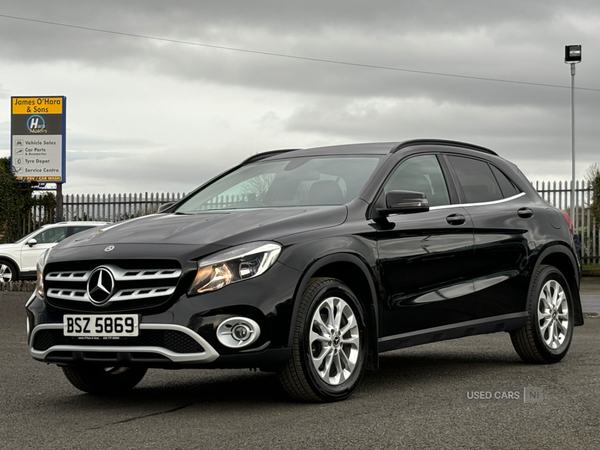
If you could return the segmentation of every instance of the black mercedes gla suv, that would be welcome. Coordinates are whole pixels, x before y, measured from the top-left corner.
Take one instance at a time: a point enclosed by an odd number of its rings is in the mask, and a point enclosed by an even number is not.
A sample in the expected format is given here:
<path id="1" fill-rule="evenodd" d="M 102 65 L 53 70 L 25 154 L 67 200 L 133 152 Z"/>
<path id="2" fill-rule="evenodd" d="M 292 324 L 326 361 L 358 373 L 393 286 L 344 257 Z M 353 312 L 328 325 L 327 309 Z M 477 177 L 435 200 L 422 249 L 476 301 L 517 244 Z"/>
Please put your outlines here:
<path id="1" fill-rule="evenodd" d="M 570 346 L 574 326 L 584 324 L 579 295 L 580 267 L 574 250 L 572 225 L 568 215 L 544 202 L 516 166 L 481 146 L 441 140 L 414 140 L 397 143 L 358 144 L 261 153 L 211 180 L 180 201 L 162 208 L 158 213 L 85 232 L 64 241 L 38 259 L 38 288 L 27 304 L 28 346 L 33 359 L 60 365 L 69 381 L 84 392 L 108 394 L 130 389 L 142 379 L 148 368 L 253 368 L 276 372 L 286 392 L 303 401 L 334 401 L 346 398 L 358 385 L 366 368 L 377 368 L 380 352 L 448 339 L 502 331 L 510 333 L 515 350 L 526 363 L 555 363 L 562 359 Z"/>

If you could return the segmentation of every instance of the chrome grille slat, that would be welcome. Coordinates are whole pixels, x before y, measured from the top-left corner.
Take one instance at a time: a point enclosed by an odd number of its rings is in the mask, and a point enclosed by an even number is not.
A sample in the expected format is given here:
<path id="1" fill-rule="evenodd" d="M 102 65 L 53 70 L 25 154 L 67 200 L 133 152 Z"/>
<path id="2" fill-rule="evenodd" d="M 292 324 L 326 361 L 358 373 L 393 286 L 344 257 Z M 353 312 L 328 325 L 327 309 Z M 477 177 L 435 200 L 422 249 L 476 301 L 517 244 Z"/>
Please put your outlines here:
<path id="1" fill-rule="evenodd" d="M 145 288 L 137 289 L 131 294 L 124 294 L 133 290 L 124 290 L 119 291 L 111 297 L 110 301 L 124 301 L 142 299 L 147 298 L 151 298 L 161 296 L 171 295 L 175 291 L 175 287 L 159 287 L 155 288 Z M 147 293 L 141 291 L 151 291 Z"/>
<path id="2" fill-rule="evenodd" d="M 116 293 L 111 297 L 110 301 L 120 301 L 137 300 L 147 298 L 152 298 L 162 296 L 170 296 L 175 291 L 175 287 L 166 286 L 166 287 L 145 288 L 121 290 Z M 67 289 L 60 289 L 52 288 L 48 290 L 48 297 L 65 300 L 87 302 L 91 302 L 85 290 Z"/>
<path id="3" fill-rule="evenodd" d="M 138 269 L 134 270 L 128 269 L 123 269 L 114 265 L 108 264 L 102 266 L 111 270 L 114 276 L 115 281 L 155 280 L 161 279 L 180 278 L 182 271 L 181 269 Z M 51 272 L 46 275 L 46 280 L 76 282 L 87 282 L 92 271 L 75 271 Z"/>
<path id="4" fill-rule="evenodd" d="M 49 288 L 47 294 L 48 296 L 65 300 L 78 301 L 90 301 L 85 290 L 65 289 Z"/>
<path id="5" fill-rule="evenodd" d="M 92 271 L 76 271 L 54 272 L 48 273 L 45 278 L 46 280 L 51 281 L 64 281 L 83 282 L 87 282 Z"/>

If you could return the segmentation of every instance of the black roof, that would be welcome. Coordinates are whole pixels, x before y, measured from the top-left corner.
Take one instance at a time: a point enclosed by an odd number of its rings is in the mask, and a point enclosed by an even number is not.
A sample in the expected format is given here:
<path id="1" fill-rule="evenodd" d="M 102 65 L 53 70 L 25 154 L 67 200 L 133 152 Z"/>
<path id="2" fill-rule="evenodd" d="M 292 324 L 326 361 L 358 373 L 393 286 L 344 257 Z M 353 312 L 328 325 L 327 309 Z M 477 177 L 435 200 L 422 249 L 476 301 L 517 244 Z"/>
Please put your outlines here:
<path id="1" fill-rule="evenodd" d="M 289 149 L 275 150 L 259 153 L 245 160 L 242 164 L 246 164 L 269 158 L 277 159 L 277 156 L 307 156 L 328 155 L 338 155 L 359 154 L 366 155 L 370 154 L 375 155 L 384 155 L 394 153 L 402 149 L 417 146 L 446 146 L 462 148 L 483 152 L 488 154 L 497 155 L 494 151 L 477 145 L 457 141 L 433 139 L 418 139 L 396 142 L 386 142 L 364 143 L 338 145 L 299 149 Z M 286 154 L 292 152 L 291 155 Z"/>

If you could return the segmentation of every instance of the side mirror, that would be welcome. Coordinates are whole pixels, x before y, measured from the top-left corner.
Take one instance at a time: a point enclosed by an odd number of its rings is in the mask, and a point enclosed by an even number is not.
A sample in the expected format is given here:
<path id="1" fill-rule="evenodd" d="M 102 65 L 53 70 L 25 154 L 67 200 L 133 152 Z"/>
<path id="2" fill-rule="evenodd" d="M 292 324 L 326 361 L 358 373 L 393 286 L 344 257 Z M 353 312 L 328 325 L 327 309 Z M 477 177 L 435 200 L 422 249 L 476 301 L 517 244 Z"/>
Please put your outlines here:
<path id="1" fill-rule="evenodd" d="M 175 202 L 170 202 L 163 204 L 158 208 L 157 213 L 161 213 L 165 211 L 175 204 Z"/>
<path id="2" fill-rule="evenodd" d="M 429 211 L 429 206 L 427 198 L 424 193 L 411 191 L 389 191 L 385 197 L 385 208 L 378 208 L 377 211 L 381 214 L 385 216 L 393 214 L 409 214 Z"/>
<path id="3" fill-rule="evenodd" d="M 32 247 L 37 244 L 37 240 L 33 238 L 28 241 L 27 242 L 26 244 L 30 247 Z"/>

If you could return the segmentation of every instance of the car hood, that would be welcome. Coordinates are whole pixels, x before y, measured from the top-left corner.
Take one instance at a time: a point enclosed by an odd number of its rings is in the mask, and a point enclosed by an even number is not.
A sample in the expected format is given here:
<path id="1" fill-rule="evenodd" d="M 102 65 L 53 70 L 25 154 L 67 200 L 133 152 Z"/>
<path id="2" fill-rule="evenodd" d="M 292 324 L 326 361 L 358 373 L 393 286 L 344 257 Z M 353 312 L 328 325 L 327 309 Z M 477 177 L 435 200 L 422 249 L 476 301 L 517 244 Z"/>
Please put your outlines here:
<path id="1" fill-rule="evenodd" d="M 326 207 L 291 208 L 243 210 L 214 213 L 204 213 L 191 215 L 169 214 L 156 214 L 122 222 L 88 233 L 84 232 L 60 243 L 56 249 L 63 249 L 94 245 L 141 244 L 149 245 L 158 244 L 187 245 L 199 246 L 211 244 L 223 246 L 230 246 L 248 242 L 264 240 L 276 240 L 281 237 L 321 228 L 333 227 L 344 222 L 348 212 L 345 206 Z"/>
<path id="2" fill-rule="evenodd" d="M 7 251 L 20 248 L 23 245 L 21 244 L 8 243 L 6 244 L 0 244 L 0 252 Z"/>

